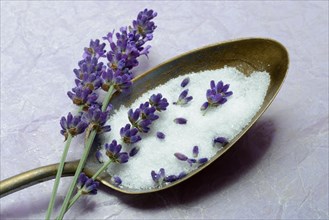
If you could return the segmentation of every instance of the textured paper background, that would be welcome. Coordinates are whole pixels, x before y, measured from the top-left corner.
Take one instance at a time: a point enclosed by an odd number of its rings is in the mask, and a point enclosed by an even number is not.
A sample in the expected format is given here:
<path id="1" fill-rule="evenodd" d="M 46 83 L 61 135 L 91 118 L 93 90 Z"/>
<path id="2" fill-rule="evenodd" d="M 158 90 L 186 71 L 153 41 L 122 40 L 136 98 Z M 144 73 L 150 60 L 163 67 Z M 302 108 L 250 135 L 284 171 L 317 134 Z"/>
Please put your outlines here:
<path id="1" fill-rule="evenodd" d="M 73 85 L 74 76 L 72 72 L 81 56 L 83 47 L 89 44 L 90 39 L 100 38 L 108 32 L 130 23 L 139 11 L 147 7 L 158 11 L 158 16 L 155 20 L 158 27 L 156 31 L 149 60 L 143 58 L 134 73 L 138 74 L 178 54 L 209 44 L 238 38 L 253 37 L 273 38 L 286 46 L 290 56 L 290 66 L 286 80 L 279 94 L 268 110 L 248 133 L 224 156 L 198 175 L 172 189 L 153 194 L 137 196 L 125 195 L 103 187 L 97 196 L 84 198 L 66 215 L 68 219 L 328 219 L 328 213 L 328 2 L 300 1 L 285 2 L 201 1 L 150 2 L 144 1 L 74 2 L 15 2 L 1 1 L 1 180 L 8 177 L 39 166 L 57 162 L 62 152 L 63 140 L 59 133 L 59 118 L 74 108 L 65 94 Z M 48 181 L 18 192 L 1 199 L 1 219 L 43 219 L 54 181 Z M 60 187 L 60 196 L 56 204 L 57 209 L 63 199 L 71 178 L 64 178 Z M 78 159 L 82 149 L 75 147 L 69 152 L 69 159 Z"/>

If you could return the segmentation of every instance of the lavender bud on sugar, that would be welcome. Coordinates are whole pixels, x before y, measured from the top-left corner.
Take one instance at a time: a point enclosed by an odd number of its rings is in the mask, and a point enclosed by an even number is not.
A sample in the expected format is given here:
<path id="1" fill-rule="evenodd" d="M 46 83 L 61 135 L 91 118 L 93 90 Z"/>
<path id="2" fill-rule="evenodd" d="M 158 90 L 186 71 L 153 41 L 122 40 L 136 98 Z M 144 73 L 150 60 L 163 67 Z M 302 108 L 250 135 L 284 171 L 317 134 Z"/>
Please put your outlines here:
<path id="1" fill-rule="evenodd" d="M 112 162 L 117 163 L 124 163 L 128 162 L 129 157 L 127 152 L 121 152 L 122 147 L 119 143 L 118 145 L 116 140 L 113 140 L 111 144 L 107 144 L 106 142 L 105 146 L 106 154 Z"/>
<path id="2" fill-rule="evenodd" d="M 180 94 L 178 99 L 177 102 L 173 102 L 173 104 L 178 105 L 184 105 L 191 101 L 193 98 L 192 96 L 188 96 L 187 98 L 188 92 L 189 90 L 187 89 L 185 90 Z"/>
<path id="3" fill-rule="evenodd" d="M 183 88 L 190 82 L 190 78 L 188 77 L 186 77 L 181 83 L 181 87 L 183 87 Z"/>
<path id="4" fill-rule="evenodd" d="M 157 174 L 153 169 L 151 172 L 151 176 L 154 182 L 159 185 L 162 185 L 163 181 L 165 177 L 165 171 L 162 167 Z"/>
<path id="5" fill-rule="evenodd" d="M 208 158 L 200 158 L 200 160 L 199 158 L 197 162 L 200 164 L 203 164 L 207 162 L 208 160 Z"/>
<path id="6" fill-rule="evenodd" d="M 177 179 L 178 181 L 178 177 L 175 175 L 168 175 L 170 176 L 166 176 L 164 179 L 165 182 L 167 182 L 171 183 L 176 181 Z"/>
<path id="7" fill-rule="evenodd" d="M 227 101 L 227 97 L 231 96 L 233 93 L 232 91 L 228 91 L 229 87 L 229 84 L 225 84 L 221 81 L 219 81 L 216 85 L 214 80 L 211 80 L 210 85 L 210 89 L 207 90 L 206 94 L 207 102 L 206 102 L 202 105 L 200 109 L 203 111 L 207 109 L 210 106 L 216 107 L 223 104 Z"/>
<path id="8" fill-rule="evenodd" d="M 197 158 L 195 157 L 197 157 L 199 153 L 199 149 L 198 146 L 194 146 L 192 151 L 193 153 L 193 157 Z"/>
<path id="9" fill-rule="evenodd" d="M 187 161 L 188 159 L 188 157 L 181 153 L 178 153 L 178 152 L 173 155 L 179 160 L 183 161 Z"/>
<path id="10" fill-rule="evenodd" d="M 166 98 L 162 98 L 162 94 L 160 93 L 159 93 L 156 95 L 154 94 L 150 97 L 149 102 L 151 106 L 155 107 L 157 111 L 162 111 L 166 110 L 166 109 L 169 104 Z"/>
<path id="11" fill-rule="evenodd" d="M 213 140 L 214 144 L 218 143 L 224 146 L 225 145 L 229 142 L 228 141 L 225 137 L 217 137 Z"/>
<path id="12" fill-rule="evenodd" d="M 187 161 L 190 166 L 191 166 L 197 162 L 197 160 L 193 158 L 189 158 L 185 161 Z"/>
<path id="13" fill-rule="evenodd" d="M 156 135 L 159 139 L 165 139 L 165 134 L 161 132 L 157 132 Z"/>
<path id="14" fill-rule="evenodd" d="M 113 176 L 112 179 L 113 184 L 118 187 L 118 186 L 122 184 L 122 180 L 121 179 L 119 176 Z"/>
<path id="15" fill-rule="evenodd" d="M 139 151 L 141 149 L 138 147 L 134 147 L 130 150 L 129 155 L 131 157 L 135 156 Z"/>
<path id="16" fill-rule="evenodd" d="M 174 119 L 174 122 L 177 124 L 186 124 L 187 122 L 188 121 L 184 118 L 178 118 Z"/>

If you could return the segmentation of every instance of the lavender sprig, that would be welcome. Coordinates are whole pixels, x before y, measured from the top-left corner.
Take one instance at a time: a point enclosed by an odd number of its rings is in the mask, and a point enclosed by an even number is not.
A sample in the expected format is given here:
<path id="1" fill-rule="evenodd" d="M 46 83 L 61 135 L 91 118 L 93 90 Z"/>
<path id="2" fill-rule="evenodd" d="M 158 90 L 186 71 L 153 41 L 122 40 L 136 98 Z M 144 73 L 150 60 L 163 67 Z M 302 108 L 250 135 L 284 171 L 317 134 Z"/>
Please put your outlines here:
<path id="1" fill-rule="evenodd" d="M 133 23 L 133 27 L 129 27 L 129 31 L 124 27 L 114 36 L 118 39 L 114 43 L 113 34 L 109 33 L 107 38 L 110 44 L 110 50 L 106 55 L 109 61 L 108 66 L 113 72 L 120 71 L 113 75 L 113 80 L 109 86 L 108 91 L 103 101 L 101 111 L 102 113 L 107 112 L 107 108 L 111 97 L 115 91 L 119 91 L 123 92 L 128 91 L 131 84 L 129 80 L 132 72 L 128 71 L 138 64 L 137 57 L 148 54 L 150 46 L 144 47 L 145 42 L 151 40 L 153 36 L 153 32 L 156 27 L 151 20 L 157 15 L 154 11 L 145 9 L 144 11 L 140 12 L 137 18 Z M 87 48 L 84 49 L 83 59 L 79 64 L 80 68 L 74 71 L 78 79 L 76 82 L 77 87 L 68 92 L 69 97 L 78 105 L 80 106 L 80 110 L 87 110 L 92 106 L 97 105 L 97 98 L 94 91 L 99 88 L 99 79 L 107 67 L 97 60 L 104 57 L 106 52 L 104 49 L 105 45 L 97 40 L 92 40 Z M 81 171 L 97 132 L 102 132 L 109 131 L 111 128 L 103 123 L 103 113 L 91 114 L 88 110 L 86 118 L 92 120 L 92 129 L 87 136 L 87 138 L 84 151 L 61 209 L 58 219 L 62 219 L 67 210 L 72 204 L 70 201 L 78 176 Z M 49 219 L 53 206 L 48 208 L 46 219 Z"/>

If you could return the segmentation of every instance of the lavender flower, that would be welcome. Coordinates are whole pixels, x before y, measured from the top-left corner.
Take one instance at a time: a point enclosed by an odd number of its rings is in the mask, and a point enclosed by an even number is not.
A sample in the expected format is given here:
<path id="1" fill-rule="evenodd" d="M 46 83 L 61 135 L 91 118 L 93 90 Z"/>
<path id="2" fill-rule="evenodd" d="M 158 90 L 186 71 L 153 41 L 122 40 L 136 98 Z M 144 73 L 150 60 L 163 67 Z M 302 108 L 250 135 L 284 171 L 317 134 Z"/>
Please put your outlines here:
<path id="1" fill-rule="evenodd" d="M 72 93 L 70 90 L 67 94 L 69 97 L 73 102 L 75 104 L 79 106 L 84 106 L 88 108 L 90 106 L 96 104 L 96 103 L 98 96 L 97 94 L 93 92 L 88 88 L 80 86 L 79 86 L 72 89 Z"/>
<path id="2" fill-rule="evenodd" d="M 228 91 L 229 87 L 229 84 L 223 85 L 225 84 L 221 81 L 219 81 L 216 85 L 214 81 L 215 80 L 211 80 L 210 85 L 211 88 L 207 90 L 206 94 L 207 100 L 201 107 L 202 112 L 203 111 L 207 109 L 210 106 L 216 107 L 223 104 L 227 101 L 227 97 L 231 96 L 233 93 L 232 91 Z"/>
<path id="3" fill-rule="evenodd" d="M 154 182 L 158 185 L 162 185 L 165 177 L 165 171 L 162 167 L 157 174 L 154 170 L 151 171 L 151 175 Z"/>
<path id="4" fill-rule="evenodd" d="M 187 122 L 188 121 L 184 118 L 178 118 L 174 119 L 174 122 L 177 124 L 186 124 Z"/>
<path id="5" fill-rule="evenodd" d="M 83 116 L 84 121 L 86 121 L 89 125 L 91 128 L 95 129 L 98 133 L 109 132 L 111 129 L 110 125 L 105 125 L 105 124 L 108 119 L 110 115 L 110 111 L 112 110 L 112 106 L 110 104 L 105 112 L 102 112 L 102 111 L 98 105 L 94 105 L 90 107 L 89 106 L 88 112 L 84 113 Z"/>
<path id="6" fill-rule="evenodd" d="M 155 107 L 157 111 L 162 111 L 166 110 L 166 109 L 169 104 L 170 103 L 168 103 L 166 98 L 162 98 L 162 94 L 160 93 L 156 95 L 154 94 L 150 97 L 149 102 L 151 106 Z"/>
<path id="7" fill-rule="evenodd" d="M 112 183 L 113 181 L 114 185 L 118 187 L 120 184 L 121 186 L 122 181 L 120 177 L 118 176 L 113 176 L 112 179 Z"/>
<path id="8" fill-rule="evenodd" d="M 199 151 L 199 150 L 198 146 L 194 146 L 192 152 L 193 152 L 193 156 L 194 158 L 198 157 Z"/>
<path id="9" fill-rule="evenodd" d="M 177 175 L 170 175 L 165 177 L 164 180 L 166 182 L 167 182 L 171 183 L 183 178 L 184 177 L 188 174 L 184 173 L 186 172 L 182 172 Z"/>
<path id="10" fill-rule="evenodd" d="M 115 90 L 121 92 L 127 93 L 129 91 L 132 84 L 131 80 L 132 78 L 133 77 L 129 74 L 121 74 L 120 70 L 115 72 L 111 69 L 107 69 L 109 70 L 103 72 L 102 75 L 102 89 L 107 92 L 110 86 L 114 86 Z"/>
<path id="11" fill-rule="evenodd" d="M 136 31 L 137 34 L 141 35 L 141 36 L 143 39 L 143 43 L 153 38 L 153 36 L 152 34 L 156 27 L 154 24 L 155 23 L 151 21 L 153 18 L 157 16 L 157 13 L 152 10 L 144 9 L 144 11 L 142 11 L 138 14 L 137 18 L 138 19 L 133 21 L 133 27 L 130 28 L 135 31 Z M 139 42 L 140 44 L 142 43 L 140 42 Z"/>
<path id="12" fill-rule="evenodd" d="M 181 87 L 183 87 L 183 88 L 190 82 L 190 78 L 188 77 L 186 77 L 181 83 Z"/>
<path id="13" fill-rule="evenodd" d="M 130 150 L 129 155 L 131 157 L 135 156 L 139 151 L 141 149 L 138 147 L 134 147 Z"/>
<path id="14" fill-rule="evenodd" d="M 158 119 L 159 117 L 159 116 L 154 114 L 156 110 L 156 108 L 152 106 L 150 106 L 149 102 L 144 102 L 146 103 L 141 104 L 139 108 L 140 110 L 141 117 L 144 121 L 145 119 L 149 120 L 154 121 Z"/>
<path id="15" fill-rule="evenodd" d="M 100 42 L 97 38 L 95 41 L 91 40 L 90 43 L 89 47 L 85 47 L 83 57 L 84 59 L 88 57 L 93 57 L 97 58 L 97 59 L 101 57 L 105 57 L 105 55 L 106 51 L 104 50 L 105 46 L 105 43 L 100 44 Z"/>
<path id="16" fill-rule="evenodd" d="M 95 57 L 86 57 L 86 58 L 78 62 L 79 69 L 74 69 L 73 71 L 78 79 L 82 80 L 83 79 L 83 75 L 88 75 L 95 74 L 96 76 L 100 76 L 101 72 L 104 70 L 104 66 L 102 62 L 99 62 L 98 64 L 98 59 Z"/>
<path id="17" fill-rule="evenodd" d="M 120 134 L 124 142 L 128 144 L 132 144 L 137 142 L 141 140 L 141 137 L 137 134 L 138 132 L 137 128 L 131 128 L 131 126 L 130 124 L 126 124 L 126 126 L 121 128 L 120 130 Z"/>
<path id="18" fill-rule="evenodd" d="M 116 140 L 113 140 L 111 144 L 107 144 L 106 142 L 105 146 L 106 154 L 112 162 L 117 163 L 124 163 L 128 162 L 129 157 L 127 152 L 121 152 L 122 147 L 119 143 L 118 145 Z"/>
<path id="19" fill-rule="evenodd" d="M 214 144 L 220 143 L 218 144 L 221 144 L 223 146 L 227 144 L 228 142 L 228 140 L 224 137 L 217 137 L 213 140 Z"/>
<path id="20" fill-rule="evenodd" d="M 200 160 L 199 158 L 197 162 L 200 164 L 203 164 L 207 162 L 208 160 L 208 158 L 200 158 Z"/>
<path id="21" fill-rule="evenodd" d="M 192 96 L 188 96 L 187 98 L 188 92 L 189 90 L 187 89 L 185 90 L 180 94 L 178 99 L 177 102 L 173 102 L 173 104 L 178 105 L 184 105 L 191 101 L 193 98 Z"/>
<path id="22" fill-rule="evenodd" d="M 178 159 L 182 161 L 187 161 L 188 157 L 185 155 L 181 153 L 175 153 L 174 156 Z"/>
<path id="23" fill-rule="evenodd" d="M 64 135 L 66 141 L 68 134 L 72 134 L 70 135 L 75 136 L 84 132 L 88 125 L 88 124 L 81 119 L 81 116 L 74 116 L 70 113 L 68 113 L 67 118 L 63 117 L 61 118 L 60 123 L 62 130 L 59 132 L 63 135 Z"/>
<path id="24" fill-rule="evenodd" d="M 161 132 L 157 132 L 156 135 L 159 139 L 165 139 L 165 134 Z"/>
<path id="25" fill-rule="evenodd" d="M 92 179 L 93 178 L 89 178 L 83 173 L 81 173 L 78 179 L 77 186 L 78 189 L 82 191 L 82 194 L 93 194 L 93 195 L 97 194 L 97 189 L 99 186 L 99 182 Z"/>

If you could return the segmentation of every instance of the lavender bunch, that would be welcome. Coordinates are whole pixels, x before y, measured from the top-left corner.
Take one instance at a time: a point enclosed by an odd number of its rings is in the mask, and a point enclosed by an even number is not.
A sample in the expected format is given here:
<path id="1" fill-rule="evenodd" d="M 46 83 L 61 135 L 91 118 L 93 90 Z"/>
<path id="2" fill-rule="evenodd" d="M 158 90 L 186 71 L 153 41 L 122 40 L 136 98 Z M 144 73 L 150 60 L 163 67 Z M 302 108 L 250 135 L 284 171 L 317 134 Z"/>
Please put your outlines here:
<path id="1" fill-rule="evenodd" d="M 67 143 L 66 144 L 57 174 L 51 199 L 47 210 L 46 219 L 50 219 L 59 182 L 66 156 L 72 137 L 84 132 L 87 128 L 85 149 L 70 187 L 60 212 L 58 219 L 62 219 L 69 206 L 69 202 L 78 179 L 92 144 L 97 133 L 106 132 L 110 131 L 110 126 L 106 126 L 105 123 L 110 115 L 109 102 L 112 96 L 116 92 L 128 92 L 131 85 L 132 76 L 131 69 L 138 65 L 137 58 L 142 55 L 146 55 L 149 53 L 150 45 L 145 46 L 145 43 L 153 38 L 153 32 L 156 27 L 151 20 L 158 15 L 152 10 L 145 9 L 138 14 L 137 19 L 133 21 L 132 25 L 128 27 L 122 27 L 118 33 L 110 32 L 104 39 L 108 40 L 110 48 L 107 53 L 105 49 L 106 44 L 97 39 L 91 40 L 89 46 L 84 48 L 82 59 L 78 63 L 78 67 L 73 70 L 76 77 L 75 82 L 75 87 L 70 91 L 67 94 L 74 104 L 80 107 L 78 115 L 73 117 L 69 116 L 65 119 L 61 119 L 62 133 L 65 137 Z M 98 103 L 98 90 L 101 88 L 107 92 L 105 97 L 102 103 Z M 107 58 L 107 65 L 100 61 Z M 116 37 L 116 42 L 113 38 Z"/>

